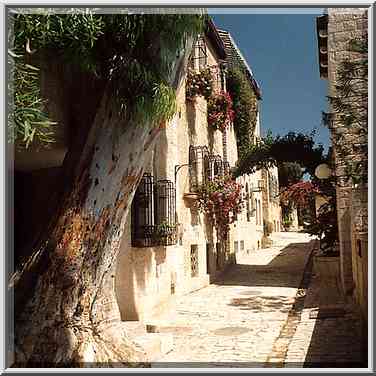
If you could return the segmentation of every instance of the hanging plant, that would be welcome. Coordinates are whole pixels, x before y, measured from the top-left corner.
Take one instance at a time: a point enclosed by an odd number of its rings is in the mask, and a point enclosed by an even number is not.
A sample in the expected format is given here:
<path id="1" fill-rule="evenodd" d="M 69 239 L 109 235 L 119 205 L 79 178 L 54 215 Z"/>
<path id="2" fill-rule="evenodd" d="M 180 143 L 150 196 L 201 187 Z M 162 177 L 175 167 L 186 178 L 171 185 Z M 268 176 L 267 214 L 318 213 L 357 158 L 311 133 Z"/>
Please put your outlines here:
<path id="1" fill-rule="evenodd" d="M 231 97 L 227 92 L 222 91 L 211 96 L 208 101 L 207 113 L 208 115 L 208 124 L 215 129 L 219 129 L 223 132 L 229 124 L 233 121 L 234 117 L 234 112 L 232 108 L 233 103 Z"/>
<path id="2" fill-rule="evenodd" d="M 190 68 L 188 71 L 186 83 L 186 100 L 194 100 L 196 96 L 203 96 L 207 101 L 211 97 L 213 90 L 213 76 L 209 67 L 198 72 L 197 72 Z"/>
<path id="3" fill-rule="evenodd" d="M 229 225 L 235 221 L 237 214 L 241 212 L 243 205 L 242 193 L 241 192 L 242 186 L 239 184 L 228 175 L 216 177 L 198 190 L 198 209 L 208 215 L 212 221 L 217 231 L 218 237 L 225 240 L 229 229 Z"/>

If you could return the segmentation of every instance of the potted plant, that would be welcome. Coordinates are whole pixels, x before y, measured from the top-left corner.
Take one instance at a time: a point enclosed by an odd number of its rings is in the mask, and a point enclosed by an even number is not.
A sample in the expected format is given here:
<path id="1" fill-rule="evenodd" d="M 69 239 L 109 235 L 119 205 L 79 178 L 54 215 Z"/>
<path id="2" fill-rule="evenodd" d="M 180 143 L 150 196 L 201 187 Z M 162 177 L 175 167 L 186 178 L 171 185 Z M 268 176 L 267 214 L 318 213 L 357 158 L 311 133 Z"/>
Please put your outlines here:
<path id="1" fill-rule="evenodd" d="M 164 244 L 175 235 L 176 230 L 176 226 L 175 225 L 171 225 L 166 221 L 164 221 L 154 227 L 153 233 L 152 235 L 155 242 L 155 243 L 160 244 Z"/>
<path id="2" fill-rule="evenodd" d="M 291 227 L 292 223 L 292 220 L 289 218 L 285 218 L 283 221 L 283 225 L 286 231 L 289 231 Z"/>
<path id="3" fill-rule="evenodd" d="M 215 129 L 221 130 L 223 132 L 230 123 L 234 118 L 234 112 L 232 108 L 233 103 L 231 97 L 227 92 L 222 91 L 210 96 L 208 100 L 207 117 L 208 115 L 208 124 Z"/>
<path id="4" fill-rule="evenodd" d="M 316 273 L 322 277 L 333 278 L 339 278 L 340 273 L 339 256 L 339 243 L 338 226 L 335 199 L 335 197 L 331 197 L 328 202 L 323 205 L 319 208 L 317 217 L 312 222 L 305 226 L 305 231 L 310 234 L 318 237 L 320 242 L 320 246 L 314 257 L 314 266 Z"/>
<path id="5" fill-rule="evenodd" d="M 186 99 L 190 101 L 194 100 L 196 96 L 203 96 L 207 101 L 211 97 L 213 90 L 213 76 L 209 67 L 198 72 L 190 68 L 188 71 L 186 83 Z"/>

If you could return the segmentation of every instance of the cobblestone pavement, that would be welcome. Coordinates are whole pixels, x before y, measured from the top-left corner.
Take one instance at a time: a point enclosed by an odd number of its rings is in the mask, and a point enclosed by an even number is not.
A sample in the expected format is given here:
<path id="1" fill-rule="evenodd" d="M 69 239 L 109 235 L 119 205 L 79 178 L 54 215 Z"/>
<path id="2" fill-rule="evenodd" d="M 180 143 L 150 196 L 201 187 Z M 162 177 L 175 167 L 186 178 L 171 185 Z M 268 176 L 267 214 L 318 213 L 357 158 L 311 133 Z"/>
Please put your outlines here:
<path id="1" fill-rule="evenodd" d="M 252 252 L 238 260 L 222 278 L 214 284 L 178 299 L 176 303 L 176 309 L 157 317 L 163 331 L 173 333 L 174 349 L 157 362 L 152 364 L 153 367 L 191 367 L 195 365 L 203 367 L 262 367 L 272 364 L 278 364 L 279 360 L 273 357 L 283 347 L 286 354 L 289 341 L 279 336 L 287 322 L 301 283 L 303 272 L 309 259 L 313 243 L 308 235 L 299 233 L 280 233 L 275 235 L 273 247 Z"/>

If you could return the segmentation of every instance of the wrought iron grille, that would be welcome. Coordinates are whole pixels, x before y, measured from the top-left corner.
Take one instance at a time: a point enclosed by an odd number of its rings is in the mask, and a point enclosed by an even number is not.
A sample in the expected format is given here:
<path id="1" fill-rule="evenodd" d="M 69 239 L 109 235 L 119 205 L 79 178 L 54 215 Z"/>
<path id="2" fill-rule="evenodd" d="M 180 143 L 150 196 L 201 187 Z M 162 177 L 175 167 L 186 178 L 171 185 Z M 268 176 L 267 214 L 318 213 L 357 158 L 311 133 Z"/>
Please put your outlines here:
<path id="1" fill-rule="evenodd" d="M 147 247 L 161 245 L 166 246 L 176 244 L 177 240 L 176 222 L 175 218 L 176 196 L 175 189 L 172 182 L 168 180 L 160 180 L 155 183 L 151 174 L 144 174 L 138 187 L 132 205 L 132 246 L 137 247 Z"/>
<path id="2" fill-rule="evenodd" d="M 207 66 L 207 50 L 205 41 L 203 37 L 199 36 L 195 44 L 192 52 L 189 59 L 189 63 L 188 64 L 189 68 L 202 70 L 203 69 Z M 197 60 L 197 65 L 196 63 Z"/>
<path id="3" fill-rule="evenodd" d="M 199 273 L 198 256 L 198 246 L 196 245 L 191 245 L 190 257 L 191 271 L 191 277 L 197 277 Z"/>
<path id="4" fill-rule="evenodd" d="M 246 207 L 246 211 L 247 221 L 250 221 L 251 214 L 250 209 L 250 197 L 249 192 L 248 183 L 246 183 L 245 190 L 246 192 L 245 197 Z"/>
<path id="5" fill-rule="evenodd" d="M 195 47 L 195 57 L 198 61 L 198 65 L 200 70 L 205 68 L 207 64 L 207 53 L 205 41 L 203 37 L 201 36 L 200 36 L 197 41 Z"/>
<path id="6" fill-rule="evenodd" d="M 224 175 L 225 174 L 227 175 L 230 174 L 230 163 L 227 161 L 223 162 Z"/>
<path id="7" fill-rule="evenodd" d="M 275 176 L 269 173 L 269 197 L 270 201 L 274 202 L 278 202 L 278 184 L 277 180 Z"/>
<path id="8" fill-rule="evenodd" d="M 176 194 L 174 186 L 172 182 L 168 180 L 158 180 L 155 185 L 155 208 L 156 230 L 156 236 L 158 244 L 163 245 L 171 245 L 176 244 L 177 238 L 175 214 L 176 202 Z"/>
<path id="9" fill-rule="evenodd" d="M 207 169 L 205 165 L 207 158 L 209 154 L 207 146 L 192 146 L 192 144 L 189 148 L 189 166 L 190 188 L 190 192 L 196 192 L 200 186 L 202 186 L 205 182 L 205 174 Z"/>
<path id="10" fill-rule="evenodd" d="M 214 178 L 219 176 L 223 176 L 224 172 L 224 164 L 220 155 L 217 155 L 209 154 L 207 158 L 206 167 L 206 179 L 209 181 L 213 180 Z"/>

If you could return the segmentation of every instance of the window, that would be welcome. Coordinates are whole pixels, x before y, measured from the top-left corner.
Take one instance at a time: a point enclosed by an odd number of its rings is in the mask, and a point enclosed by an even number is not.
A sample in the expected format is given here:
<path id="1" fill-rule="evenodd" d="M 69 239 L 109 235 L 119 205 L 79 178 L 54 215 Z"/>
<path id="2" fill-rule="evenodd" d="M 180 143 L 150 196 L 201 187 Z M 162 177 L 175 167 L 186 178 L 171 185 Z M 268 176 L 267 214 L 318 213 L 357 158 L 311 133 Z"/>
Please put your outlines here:
<path id="1" fill-rule="evenodd" d="M 196 245 L 191 245 L 190 257 L 191 263 L 191 277 L 197 277 L 199 272 L 198 259 L 198 246 Z"/>
<path id="2" fill-rule="evenodd" d="M 243 251 L 244 251 L 245 245 L 244 241 L 243 239 L 240 243 L 240 250 Z"/>
<path id="3" fill-rule="evenodd" d="M 259 210 L 259 225 L 262 225 L 262 211 L 261 204 L 261 200 L 258 200 Z"/>
<path id="4" fill-rule="evenodd" d="M 269 172 L 268 173 L 269 192 L 269 200 L 275 203 L 278 203 L 278 182 L 276 177 Z"/>
<path id="5" fill-rule="evenodd" d="M 236 254 L 239 250 L 238 243 L 238 241 L 234 241 L 234 251 Z"/>
<path id="6" fill-rule="evenodd" d="M 247 182 L 245 188 L 246 194 L 245 198 L 246 204 L 246 214 L 247 220 L 249 223 L 251 215 L 250 206 L 250 196 L 249 191 L 248 184 Z"/>
<path id="7" fill-rule="evenodd" d="M 224 165 L 222 159 L 220 155 L 215 155 L 211 154 L 207 156 L 207 161 L 205 165 L 207 170 L 206 173 L 206 179 L 209 181 L 213 180 L 215 177 L 219 176 L 223 176 L 224 172 Z"/>
<path id="8" fill-rule="evenodd" d="M 132 204 L 132 246 L 137 247 L 147 247 L 161 245 L 172 245 L 177 243 L 175 214 L 176 200 L 175 189 L 172 182 L 168 180 L 159 180 L 155 183 L 152 174 L 144 174 L 136 191 Z"/>
<path id="9" fill-rule="evenodd" d="M 207 146 L 192 146 L 192 144 L 189 148 L 189 166 L 190 188 L 190 192 L 196 192 L 199 187 L 205 183 L 205 174 L 208 167 L 204 164 L 208 162 L 208 156 L 209 154 Z"/>
<path id="10" fill-rule="evenodd" d="M 221 89 L 222 91 L 226 91 L 226 72 L 227 68 L 226 67 L 226 63 L 221 63 L 220 65 L 220 69 L 221 85 Z"/>
<path id="11" fill-rule="evenodd" d="M 207 65 L 207 50 L 205 40 L 203 36 L 199 36 L 195 44 L 189 60 L 189 68 L 197 70 L 197 69 L 200 70 L 204 69 Z"/>

